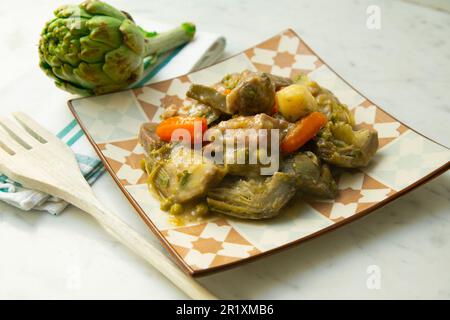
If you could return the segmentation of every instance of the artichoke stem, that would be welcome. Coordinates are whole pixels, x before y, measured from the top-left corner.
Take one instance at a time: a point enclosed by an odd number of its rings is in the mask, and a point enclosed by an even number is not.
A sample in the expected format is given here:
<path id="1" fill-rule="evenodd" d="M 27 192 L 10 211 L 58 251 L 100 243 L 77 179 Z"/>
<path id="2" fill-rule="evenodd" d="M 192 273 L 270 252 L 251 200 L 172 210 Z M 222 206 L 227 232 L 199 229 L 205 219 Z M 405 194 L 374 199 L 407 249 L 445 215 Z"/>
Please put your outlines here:
<path id="1" fill-rule="evenodd" d="M 175 28 L 175 29 L 160 33 L 153 37 L 146 37 L 146 47 L 145 56 L 154 55 L 159 55 L 163 54 L 188 42 L 194 37 L 195 33 L 195 25 L 191 23 L 184 23 L 179 27 Z"/>

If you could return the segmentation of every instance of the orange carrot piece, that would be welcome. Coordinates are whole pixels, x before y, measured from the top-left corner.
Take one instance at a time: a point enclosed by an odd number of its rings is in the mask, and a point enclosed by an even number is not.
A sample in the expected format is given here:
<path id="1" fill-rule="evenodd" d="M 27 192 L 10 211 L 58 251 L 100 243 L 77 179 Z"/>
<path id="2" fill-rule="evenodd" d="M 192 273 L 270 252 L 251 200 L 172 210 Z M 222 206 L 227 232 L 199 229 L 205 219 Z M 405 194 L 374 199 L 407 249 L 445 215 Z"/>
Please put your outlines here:
<path id="1" fill-rule="evenodd" d="M 319 112 L 313 112 L 300 120 L 296 123 L 295 127 L 288 132 L 286 136 L 283 140 L 281 144 L 281 151 L 286 154 L 287 153 L 291 153 L 297 150 L 301 147 L 316 135 L 321 128 L 326 124 L 327 120 L 326 116 Z"/>
<path id="2" fill-rule="evenodd" d="M 185 117 L 175 116 L 177 117 L 172 117 L 165 120 L 160 123 L 156 129 L 156 133 L 162 141 L 170 142 L 172 137 L 172 133 L 177 129 L 183 129 L 188 131 L 191 138 L 191 142 L 194 142 L 195 134 L 194 130 L 195 126 L 195 123 L 200 123 L 201 127 L 201 133 L 203 134 L 207 129 L 207 122 L 205 118 L 199 117 Z"/>

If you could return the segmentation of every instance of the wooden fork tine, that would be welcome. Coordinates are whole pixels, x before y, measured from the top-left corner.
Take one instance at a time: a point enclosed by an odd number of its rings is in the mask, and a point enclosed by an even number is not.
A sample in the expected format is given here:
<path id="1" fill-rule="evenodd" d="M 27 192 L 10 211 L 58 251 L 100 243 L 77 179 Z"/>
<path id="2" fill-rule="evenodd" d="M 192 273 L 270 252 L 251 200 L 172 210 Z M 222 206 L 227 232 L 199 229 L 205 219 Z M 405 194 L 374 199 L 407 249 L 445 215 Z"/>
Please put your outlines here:
<path id="1" fill-rule="evenodd" d="M 16 120 L 22 125 L 27 132 L 39 141 L 43 143 L 53 141 L 60 141 L 52 134 L 23 112 L 14 112 L 13 115 Z"/>
<path id="2" fill-rule="evenodd" d="M 6 158 L 12 155 L 4 149 L 5 144 L 0 140 L 0 167 L 1 165 L 2 160 L 8 159 Z"/>
<path id="3" fill-rule="evenodd" d="M 7 118 L 1 117 L 0 120 L 0 124 L 7 133 L 17 141 L 19 139 L 23 141 L 28 147 L 32 147 L 33 146 L 40 142 L 34 138 L 27 132 L 23 129 L 23 127 L 18 125 L 9 119 Z"/>
<path id="4" fill-rule="evenodd" d="M 7 133 L 6 133 L 4 129 L 0 129 L 0 140 L 2 144 L 15 153 L 25 150 L 26 150 L 25 147 L 20 144 L 13 138 Z"/>

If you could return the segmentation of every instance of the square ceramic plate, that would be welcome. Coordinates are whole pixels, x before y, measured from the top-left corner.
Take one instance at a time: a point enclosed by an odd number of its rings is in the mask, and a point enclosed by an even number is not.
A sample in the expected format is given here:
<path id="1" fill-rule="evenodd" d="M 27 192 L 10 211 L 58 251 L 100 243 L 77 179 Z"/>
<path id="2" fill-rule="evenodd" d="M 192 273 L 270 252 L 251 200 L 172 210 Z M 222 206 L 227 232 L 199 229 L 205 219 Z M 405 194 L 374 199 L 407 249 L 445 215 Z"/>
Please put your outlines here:
<path id="1" fill-rule="evenodd" d="M 315 237 L 373 211 L 448 169 L 450 165 L 450 150 L 418 134 L 382 110 L 350 86 L 333 71 L 291 30 L 287 30 L 260 44 L 213 66 L 173 79 L 149 85 L 142 88 L 94 97 L 82 98 L 69 101 L 70 108 L 111 175 L 144 221 L 157 236 L 186 272 L 195 276 L 228 268 Z M 227 73 L 240 72 L 246 69 L 264 71 L 282 76 L 293 77 L 300 73 L 306 73 L 324 87 L 329 89 L 353 111 L 358 127 L 374 127 L 379 133 L 380 149 L 368 167 L 343 174 L 338 179 L 339 196 L 335 200 L 315 201 L 299 200 L 285 209 L 278 217 L 264 221 L 245 221 L 222 216 L 216 216 L 200 223 L 178 227 L 171 225 L 168 221 L 168 215 L 160 210 L 159 203 L 149 192 L 146 182 L 146 176 L 138 165 L 144 154 L 136 139 L 140 125 L 148 121 L 158 121 L 163 106 L 186 103 L 185 93 L 191 83 L 215 84 Z"/>

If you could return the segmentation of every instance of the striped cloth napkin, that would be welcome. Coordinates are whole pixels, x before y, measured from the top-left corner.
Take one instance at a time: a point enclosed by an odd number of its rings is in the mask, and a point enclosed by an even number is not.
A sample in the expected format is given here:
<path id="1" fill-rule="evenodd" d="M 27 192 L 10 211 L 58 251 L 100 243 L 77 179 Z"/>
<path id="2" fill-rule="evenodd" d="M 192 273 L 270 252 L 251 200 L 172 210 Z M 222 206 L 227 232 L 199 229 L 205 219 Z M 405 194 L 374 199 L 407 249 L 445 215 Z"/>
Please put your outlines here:
<path id="1" fill-rule="evenodd" d="M 149 83 L 156 82 L 172 78 L 210 65 L 217 61 L 222 54 L 225 46 L 225 39 L 218 35 L 202 32 L 198 32 L 194 40 L 186 45 L 162 56 L 155 65 L 148 67 L 142 79 L 132 86 L 139 87 Z M 76 156 L 81 171 L 88 182 L 92 184 L 98 179 L 105 170 L 101 162 L 76 121 L 68 110 L 63 114 L 59 114 L 63 119 L 54 119 L 55 115 L 49 116 L 50 123 L 44 124 L 50 129 L 65 120 L 68 124 L 59 130 L 50 130 L 56 132 L 59 138 L 72 148 Z M 13 181 L 4 175 L 0 173 L 0 200 L 26 211 L 33 210 L 46 211 L 54 215 L 61 213 L 68 204 L 62 200 L 41 192 L 25 188 L 18 183 Z M 153 30 L 161 31 L 169 28 L 163 24 L 152 23 Z"/>

